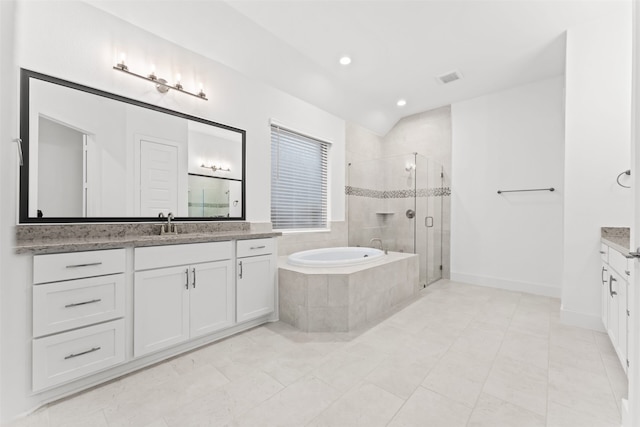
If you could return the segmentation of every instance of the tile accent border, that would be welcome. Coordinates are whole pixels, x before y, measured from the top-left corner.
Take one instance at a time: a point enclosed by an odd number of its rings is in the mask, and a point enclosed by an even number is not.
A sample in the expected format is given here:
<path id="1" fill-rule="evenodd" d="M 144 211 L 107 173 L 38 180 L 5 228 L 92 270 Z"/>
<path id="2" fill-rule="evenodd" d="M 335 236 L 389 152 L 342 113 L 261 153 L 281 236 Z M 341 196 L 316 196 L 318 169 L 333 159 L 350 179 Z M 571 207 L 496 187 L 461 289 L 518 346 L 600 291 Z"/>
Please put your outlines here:
<path id="1" fill-rule="evenodd" d="M 345 186 L 345 194 L 358 197 L 364 197 L 382 199 L 394 199 L 420 197 L 428 197 L 449 196 L 451 195 L 451 191 L 450 187 L 421 188 L 416 190 L 378 190 L 349 186 Z"/>

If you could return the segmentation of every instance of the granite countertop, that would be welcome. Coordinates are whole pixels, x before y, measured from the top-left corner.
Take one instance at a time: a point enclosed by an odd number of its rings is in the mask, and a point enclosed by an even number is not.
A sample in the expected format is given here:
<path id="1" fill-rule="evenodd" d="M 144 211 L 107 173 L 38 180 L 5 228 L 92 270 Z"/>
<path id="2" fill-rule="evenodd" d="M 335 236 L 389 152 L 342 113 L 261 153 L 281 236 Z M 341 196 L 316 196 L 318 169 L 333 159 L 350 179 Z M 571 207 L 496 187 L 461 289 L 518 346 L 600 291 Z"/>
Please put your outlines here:
<path id="1" fill-rule="evenodd" d="M 627 256 L 630 250 L 630 228 L 626 227 L 601 227 L 601 239 L 603 243 L 621 253 L 626 256 Z"/>
<path id="2" fill-rule="evenodd" d="M 246 223 L 231 224 L 223 225 L 219 224 L 205 225 L 178 223 L 179 234 L 171 234 L 159 235 L 159 224 L 93 224 L 30 226 L 18 226 L 15 253 L 20 254 L 42 254 L 93 250 L 195 243 L 266 238 L 280 236 L 282 232 L 264 231 L 252 231 Z"/>

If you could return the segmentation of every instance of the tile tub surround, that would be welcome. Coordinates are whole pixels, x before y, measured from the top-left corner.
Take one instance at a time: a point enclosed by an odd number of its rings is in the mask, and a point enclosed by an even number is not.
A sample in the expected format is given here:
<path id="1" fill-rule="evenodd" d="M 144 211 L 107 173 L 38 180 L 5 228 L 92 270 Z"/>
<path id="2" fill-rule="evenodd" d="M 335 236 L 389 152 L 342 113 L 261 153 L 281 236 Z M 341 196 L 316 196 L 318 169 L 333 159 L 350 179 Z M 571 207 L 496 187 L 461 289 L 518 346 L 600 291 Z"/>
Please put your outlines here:
<path id="1" fill-rule="evenodd" d="M 132 247 L 153 246 L 173 244 L 210 242 L 214 241 L 252 239 L 281 236 L 280 232 L 266 231 L 251 231 L 249 223 L 243 222 L 213 223 L 181 223 L 177 222 L 179 235 L 160 235 L 161 223 L 105 224 L 75 224 L 53 225 L 16 225 L 16 241 L 15 252 L 19 254 L 41 254 Z"/>
<path id="2" fill-rule="evenodd" d="M 278 267 L 280 320 L 306 332 L 344 332 L 351 331 L 380 318 L 394 307 L 415 295 L 418 290 L 418 256 L 413 254 L 390 252 L 383 260 L 362 265 L 347 267 L 324 268 L 299 267 L 288 265 L 286 256 L 279 257 Z"/>
<path id="3" fill-rule="evenodd" d="M 630 248 L 630 227 L 601 227 L 601 239 L 608 245 L 614 248 L 620 252 L 625 253 L 629 252 Z"/>

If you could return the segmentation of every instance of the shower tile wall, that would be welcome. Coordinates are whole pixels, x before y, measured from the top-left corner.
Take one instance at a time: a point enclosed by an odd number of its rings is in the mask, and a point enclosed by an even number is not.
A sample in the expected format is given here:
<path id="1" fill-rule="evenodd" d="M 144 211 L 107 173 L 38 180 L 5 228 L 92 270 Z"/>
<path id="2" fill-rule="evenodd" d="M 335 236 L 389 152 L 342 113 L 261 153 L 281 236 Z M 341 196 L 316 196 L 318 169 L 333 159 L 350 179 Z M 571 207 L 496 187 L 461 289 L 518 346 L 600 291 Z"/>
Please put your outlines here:
<path id="1" fill-rule="evenodd" d="M 346 147 L 347 163 L 362 164 L 351 178 L 347 169 L 347 185 L 353 187 L 362 182 L 366 184 L 365 188 L 378 188 L 387 184 L 394 189 L 410 189 L 407 184 L 408 172 L 404 171 L 403 165 L 387 166 L 383 170 L 374 162 L 366 162 L 368 166 L 361 163 L 366 160 L 416 152 L 432 159 L 441 164 L 444 170 L 444 188 L 450 188 L 451 166 L 451 116 L 450 105 L 404 118 L 398 122 L 386 136 L 380 137 L 354 124 L 348 124 L 346 130 Z M 403 224 L 403 220 L 408 223 L 404 214 L 406 210 L 413 207 L 413 198 L 399 198 L 347 197 L 347 216 L 350 220 L 349 229 L 350 245 L 355 241 L 368 243 L 372 237 L 382 237 L 388 246 L 398 250 L 410 251 L 413 245 L 413 229 Z M 443 278 L 448 278 L 450 274 L 450 198 L 447 194 L 442 200 L 442 248 L 438 244 L 430 250 L 442 251 Z M 401 212 L 393 215 L 381 215 L 374 212 Z M 382 236 L 385 230 L 394 230 L 393 234 Z M 397 173 L 387 174 L 392 166 Z"/>

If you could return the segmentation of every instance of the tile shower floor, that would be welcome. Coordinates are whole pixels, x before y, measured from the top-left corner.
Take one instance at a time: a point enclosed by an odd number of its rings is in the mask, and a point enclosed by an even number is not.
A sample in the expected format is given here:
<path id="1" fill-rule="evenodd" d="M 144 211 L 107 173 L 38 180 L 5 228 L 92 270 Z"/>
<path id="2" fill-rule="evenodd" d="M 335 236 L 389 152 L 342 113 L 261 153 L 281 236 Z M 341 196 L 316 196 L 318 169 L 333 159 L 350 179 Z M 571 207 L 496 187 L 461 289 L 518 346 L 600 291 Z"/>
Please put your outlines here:
<path id="1" fill-rule="evenodd" d="M 559 324 L 559 300 L 442 280 L 427 288 L 412 302 L 377 325 L 355 333 L 302 333 L 280 322 L 259 327 L 51 405 L 8 425 L 12 427 L 35 426 L 94 427 L 128 426 L 143 427 L 238 426 L 424 426 L 443 427 L 472 426 L 510 427 L 547 426 L 611 427 L 620 425 L 620 401 L 627 387 L 625 375 L 605 334 Z"/>

